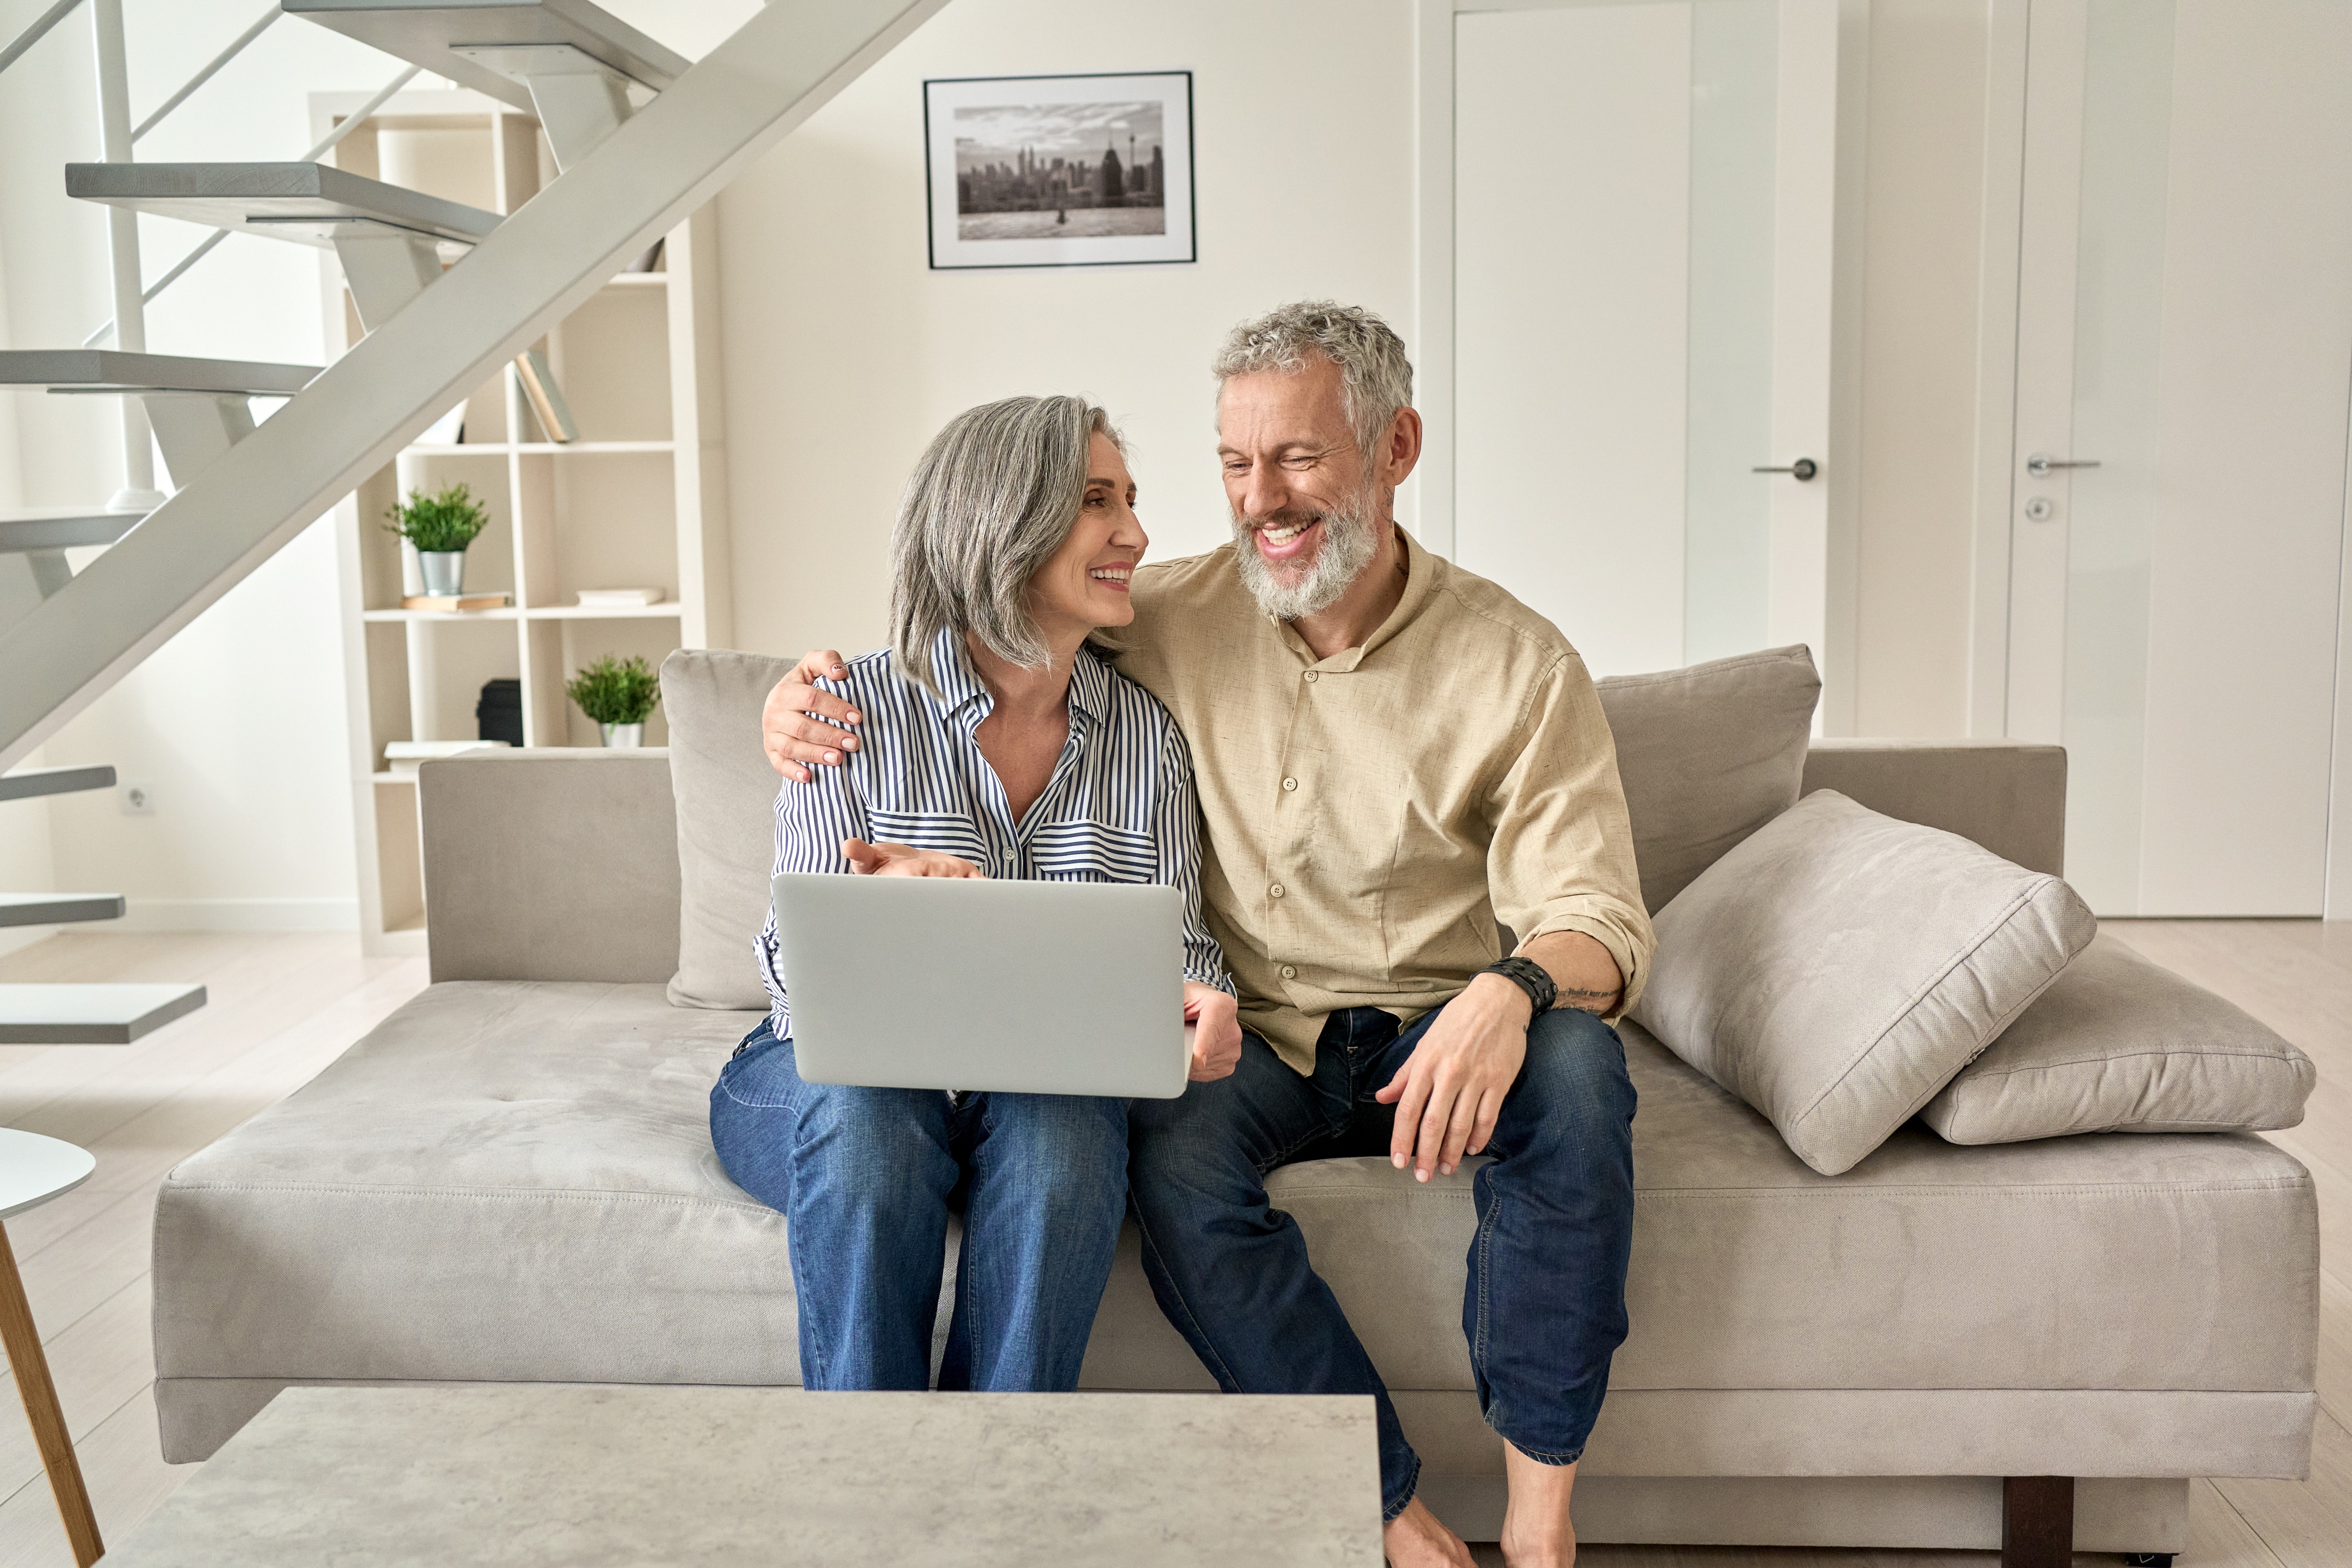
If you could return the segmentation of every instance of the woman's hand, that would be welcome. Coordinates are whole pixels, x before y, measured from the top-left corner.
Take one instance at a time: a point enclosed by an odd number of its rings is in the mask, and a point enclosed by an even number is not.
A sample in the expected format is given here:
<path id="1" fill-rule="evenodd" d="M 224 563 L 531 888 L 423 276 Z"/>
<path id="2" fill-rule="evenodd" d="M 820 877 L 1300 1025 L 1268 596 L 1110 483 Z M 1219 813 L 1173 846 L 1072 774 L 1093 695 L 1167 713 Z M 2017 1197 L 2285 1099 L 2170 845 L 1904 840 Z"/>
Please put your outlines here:
<path id="1" fill-rule="evenodd" d="M 870 843 L 853 837 L 843 840 L 842 852 L 856 874 L 912 877 L 985 879 L 985 873 L 966 859 L 942 852 L 926 850 L 898 843 Z"/>
<path id="2" fill-rule="evenodd" d="M 1212 1081 L 1226 1078 L 1236 1069 L 1242 1047 L 1242 1033 L 1238 1023 L 1236 998 L 1223 991 L 1193 981 L 1184 982 L 1184 1017 L 1192 1026 L 1190 1081 Z"/>
<path id="3" fill-rule="evenodd" d="M 847 731 L 863 718 L 843 700 L 813 685 L 817 679 L 839 679 L 847 674 L 843 658 L 834 650 L 814 650 L 772 689 L 763 706 L 761 728 L 764 750 L 776 771 L 802 784 L 811 781 L 811 765 L 840 766 L 845 752 L 857 749 L 860 742 Z"/>

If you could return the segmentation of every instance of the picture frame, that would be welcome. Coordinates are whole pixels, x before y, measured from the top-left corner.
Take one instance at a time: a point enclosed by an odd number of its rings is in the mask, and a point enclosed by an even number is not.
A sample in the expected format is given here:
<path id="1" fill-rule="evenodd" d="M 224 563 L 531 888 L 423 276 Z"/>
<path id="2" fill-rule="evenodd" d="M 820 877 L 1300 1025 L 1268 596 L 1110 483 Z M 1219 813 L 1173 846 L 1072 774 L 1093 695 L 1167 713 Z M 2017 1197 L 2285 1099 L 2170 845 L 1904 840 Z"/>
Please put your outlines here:
<path id="1" fill-rule="evenodd" d="M 948 269 L 1190 263 L 1197 260 L 1191 70 L 928 79 L 923 83 L 930 268 Z"/>

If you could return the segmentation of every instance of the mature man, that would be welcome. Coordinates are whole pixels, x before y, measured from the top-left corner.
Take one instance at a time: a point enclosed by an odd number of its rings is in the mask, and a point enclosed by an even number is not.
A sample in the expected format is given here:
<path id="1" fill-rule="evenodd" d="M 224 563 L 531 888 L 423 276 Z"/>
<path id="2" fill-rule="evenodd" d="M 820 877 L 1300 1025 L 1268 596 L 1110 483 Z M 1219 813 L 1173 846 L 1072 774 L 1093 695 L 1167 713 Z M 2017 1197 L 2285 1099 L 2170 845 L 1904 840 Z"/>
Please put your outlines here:
<path id="1" fill-rule="evenodd" d="M 1370 312 L 1321 302 L 1291 305 L 1234 330 L 1217 360 L 1219 449 L 1236 537 L 1210 553 L 1141 569 L 1118 668 L 1165 702 L 1190 740 L 1209 839 L 1202 893 L 1242 994 L 1243 1055 L 1232 1074 L 1134 1109 L 1132 1193 L 1151 1283 L 1164 1311 L 1229 1392 L 1372 1394 L 1377 1401 L 1387 1552 L 1393 1563 L 1469 1563 L 1467 1549 L 1413 1497 L 1420 1469 L 1381 1379 L 1286 1215 L 1270 1206 L 1264 1176 L 1286 1162 L 1381 1151 L 1423 1183 L 1482 1152 L 1463 1322 L 1486 1418 L 1504 1437 L 1511 1498 L 1502 1546 L 1515 1566 L 1572 1562 L 1570 1488 L 1625 1327 L 1622 1289 L 1632 1229 L 1631 1088 L 1612 1019 L 1638 995 L 1653 948 L 1610 731 L 1581 660 L 1557 629 L 1497 587 L 1424 552 L 1393 520 L 1394 492 L 1416 464 L 1423 437 L 1402 342 Z M 771 756 L 793 777 L 856 744 L 846 707 L 805 683 L 838 660 L 822 652 L 771 693 L 764 722 Z M 1502 959 L 1497 921 L 1519 934 L 1515 955 Z"/>

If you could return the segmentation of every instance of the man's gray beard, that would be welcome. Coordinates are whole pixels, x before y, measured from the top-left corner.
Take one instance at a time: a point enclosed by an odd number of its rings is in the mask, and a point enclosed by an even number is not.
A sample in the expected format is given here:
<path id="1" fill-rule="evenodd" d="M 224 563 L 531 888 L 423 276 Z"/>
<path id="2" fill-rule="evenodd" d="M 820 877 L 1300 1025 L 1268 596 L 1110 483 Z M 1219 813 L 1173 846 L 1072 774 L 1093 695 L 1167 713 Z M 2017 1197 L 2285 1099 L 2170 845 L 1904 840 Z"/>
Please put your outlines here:
<path id="1" fill-rule="evenodd" d="M 1366 494 L 1338 509 L 1312 516 L 1323 525 L 1318 553 L 1303 576 L 1288 585 L 1277 580 L 1255 546 L 1255 524 L 1238 516 L 1234 521 L 1238 566 L 1243 583 L 1265 614 L 1284 622 L 1315 615 L 1336 604 L 1376 554 L 1379 538 L 1370 495 Z"/>

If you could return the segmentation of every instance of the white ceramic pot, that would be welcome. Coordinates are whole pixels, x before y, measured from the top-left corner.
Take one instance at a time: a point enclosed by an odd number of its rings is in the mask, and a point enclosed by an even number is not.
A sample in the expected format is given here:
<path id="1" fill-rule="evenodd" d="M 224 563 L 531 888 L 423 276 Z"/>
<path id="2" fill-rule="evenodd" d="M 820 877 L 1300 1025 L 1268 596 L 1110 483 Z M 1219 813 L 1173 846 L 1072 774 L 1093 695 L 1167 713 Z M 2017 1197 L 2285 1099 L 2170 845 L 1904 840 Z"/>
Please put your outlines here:
<path id="1" fill-rule="evenodd" d="M 643 744 L 644 724 L 639 722 L 628 724 L 603 724 L 601 728 L 603 745 L 607 748 L 625 749 L 641 748 Z"/>
<path id="2" fill-rule="evenodd" d="M 420 552 L 419 556 L 424 595 L 435 596 L 452 596 L 461 594 L 465 552 Z"/>

